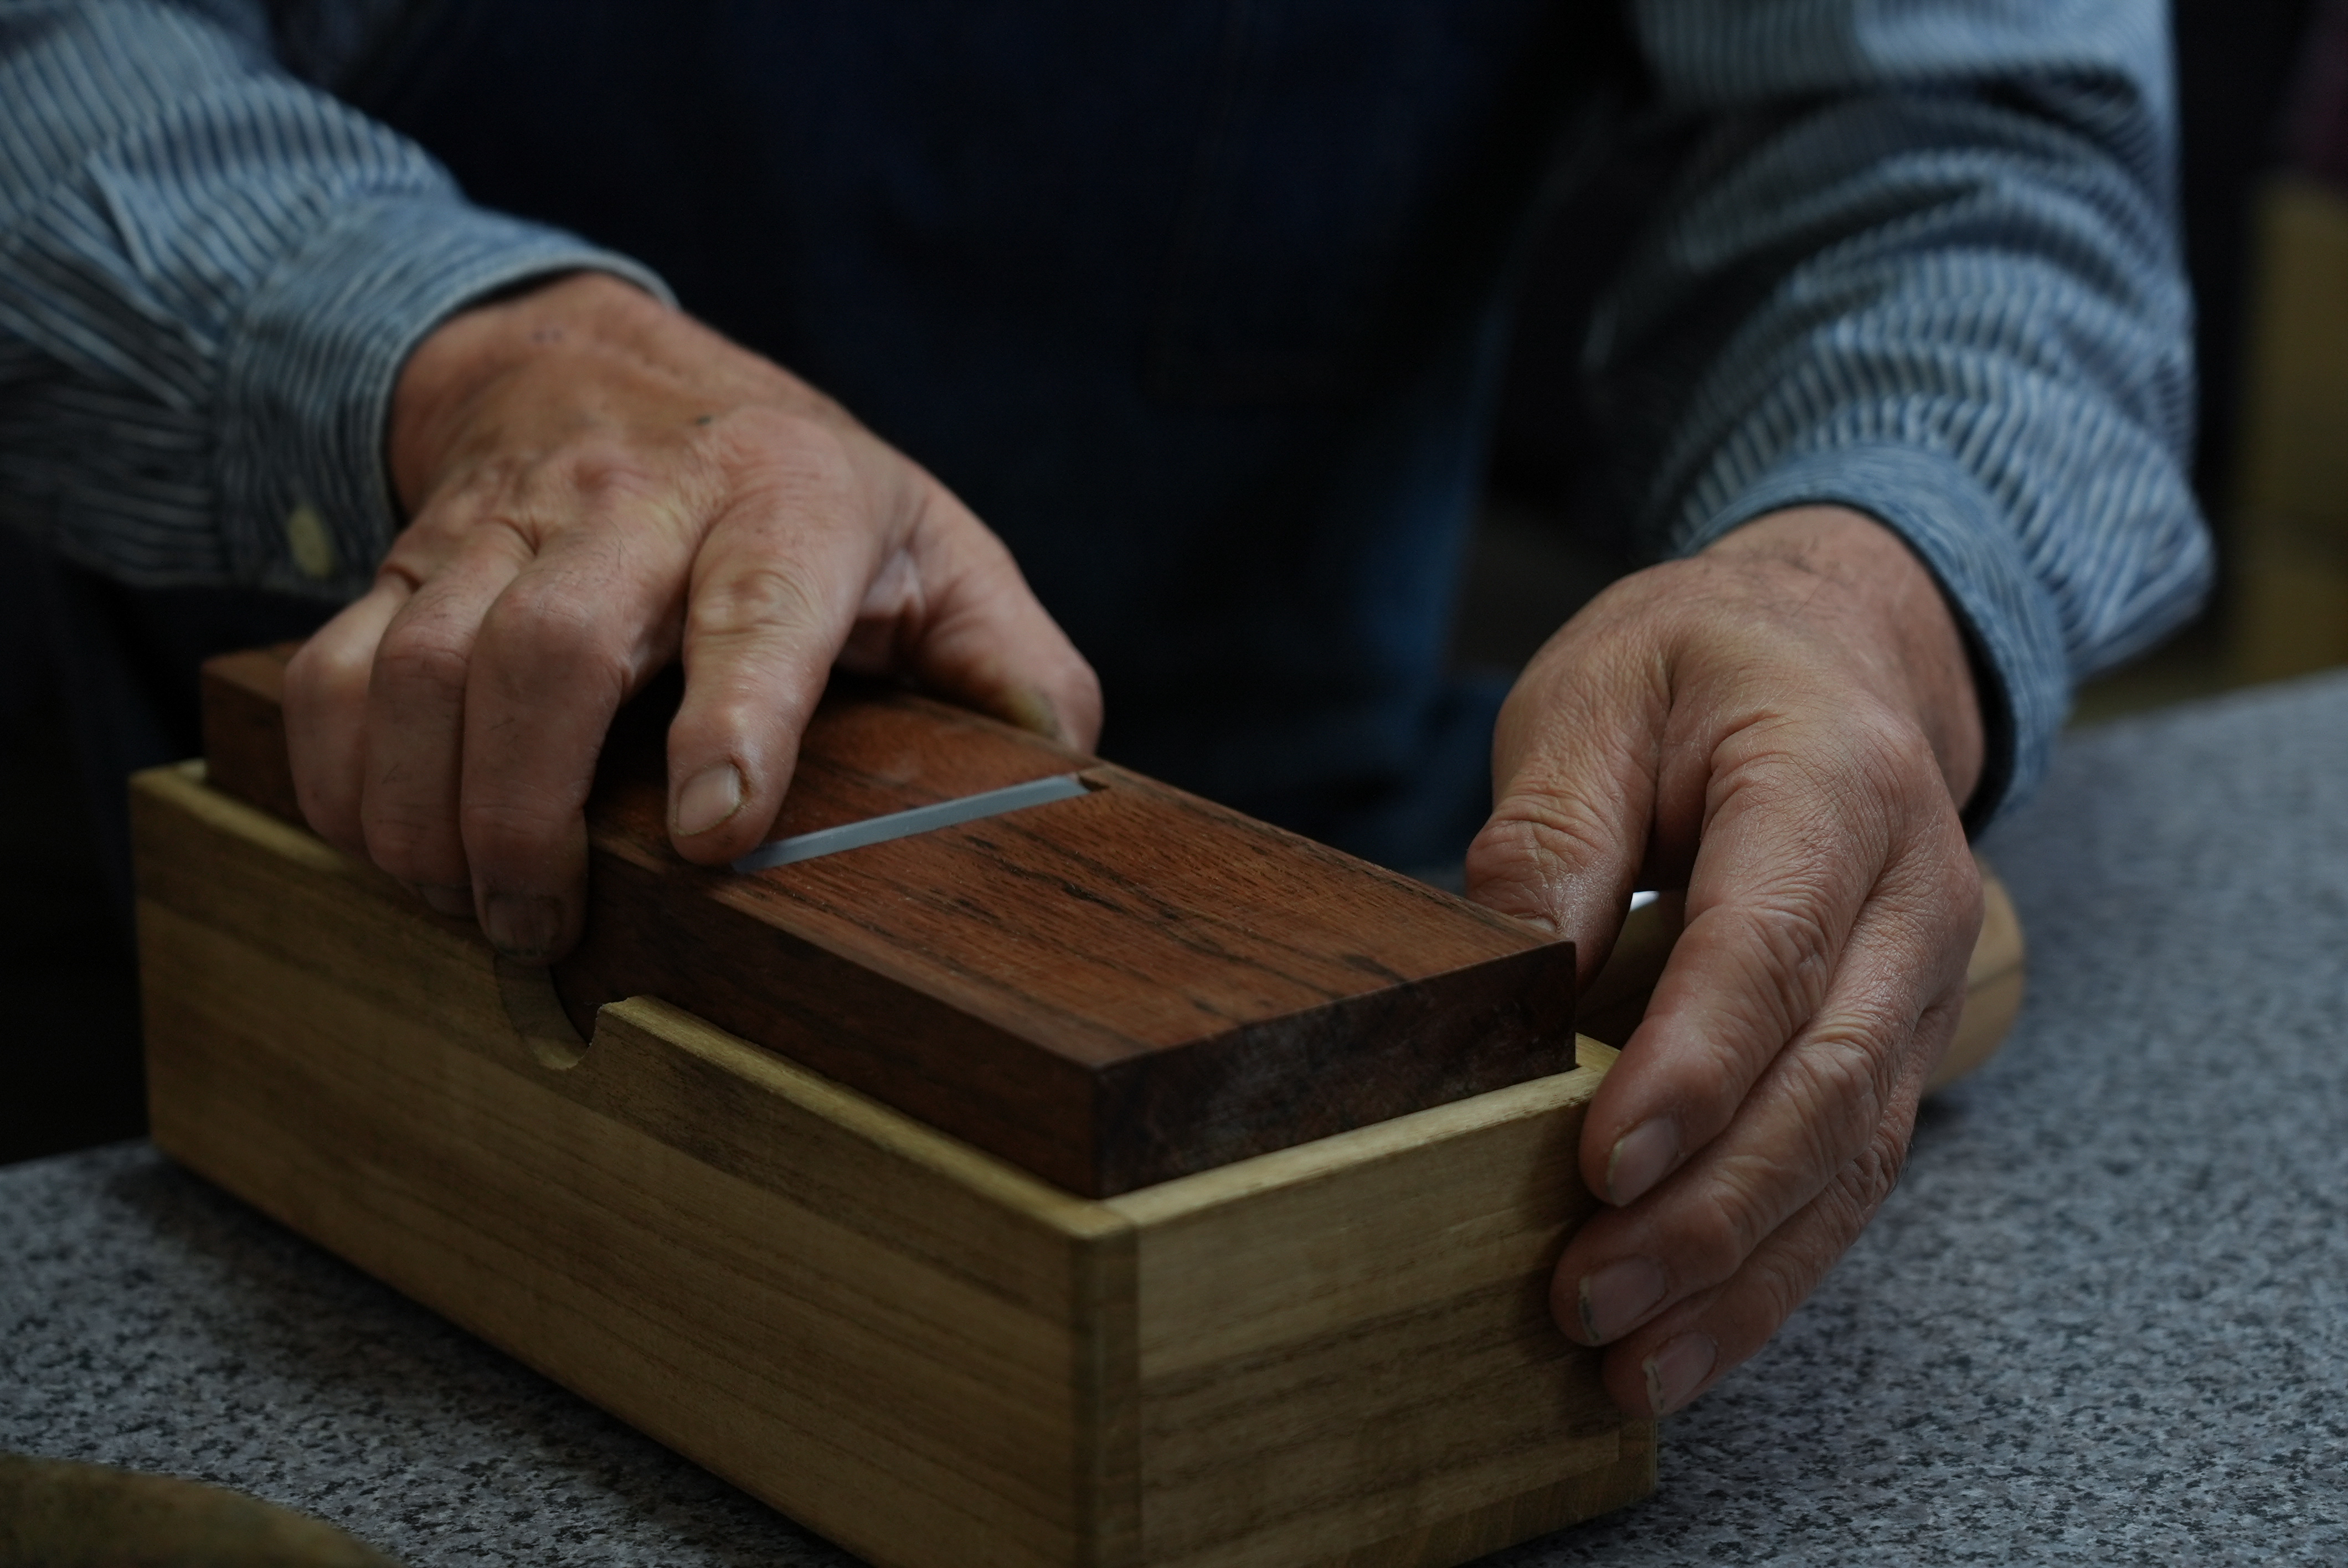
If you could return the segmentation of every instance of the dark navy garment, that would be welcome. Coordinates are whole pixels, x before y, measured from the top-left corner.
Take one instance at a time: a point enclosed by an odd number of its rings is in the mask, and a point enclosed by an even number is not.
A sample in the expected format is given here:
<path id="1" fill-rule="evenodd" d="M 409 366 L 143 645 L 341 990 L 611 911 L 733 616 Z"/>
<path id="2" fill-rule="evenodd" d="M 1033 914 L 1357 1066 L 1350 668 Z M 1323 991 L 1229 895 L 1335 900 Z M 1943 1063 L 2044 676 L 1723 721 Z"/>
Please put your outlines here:
<path id="1" fill-rule="evenodd" d="M 1042 600 L 1099 671 L 1107 701 L 1107 755 L 1400 865 L 1455 860 L 1489 805 L 1487 750 L 1498 691 L 1452 687 L 1443 663 L 1460 529 L 1478 479 L 1500 272 L 1595 67 L 1622 67 L 1619 38 L 1540 0 L 1405 0 L 1366 20 L 1353 5 L 922 1 L 869 4 L 645 5 L 624 0 L 477 0 L 450 7 L 361 106 L 439 158 L 475 202 L 561 226 L 649 264 L 694 313 L 818 384 L 952 487 L 1007 540 Z"/>
<path id="2" fill-rule="evenodd" d="M 331 602 L 362 591 L 400 521 L 382 465 L 385 415 L 400 364 L 448 315 L 500 290 L 582 266 L 633 278 L 809 377 L 953 487 L 999 532 L 1105 681 L 1109 754 L 1398 865 L 1452 857 L 1482 812 L 1491 692 L 1451 684 L 1441 660 L 1459 536 L 1488 421 L 1511 258 L 1548 193 L 1615 161 L 1628 134 L 1674 149 L 1634 231 L 1594 237 L 1612 257 L 1577 369 L 1629 531 L 1652 556 L 1689 552 L 1777 507 L 1837 503 L 1882 519 L 1935 574 L 1975 651 L 1991 748 L 1972 821 L 2022 797 L 2043 773 L 2075 680 L 2140 651 L 2199 602 L 2210 558 L 2183 471 L 2192 388 L 2172 210 L 2173 110 L 2162 0 L 861 0 L 860 4 L 511 0 L 0 0 L 0 516 L 137 619 L 141 594 L 233 589 Z"/>

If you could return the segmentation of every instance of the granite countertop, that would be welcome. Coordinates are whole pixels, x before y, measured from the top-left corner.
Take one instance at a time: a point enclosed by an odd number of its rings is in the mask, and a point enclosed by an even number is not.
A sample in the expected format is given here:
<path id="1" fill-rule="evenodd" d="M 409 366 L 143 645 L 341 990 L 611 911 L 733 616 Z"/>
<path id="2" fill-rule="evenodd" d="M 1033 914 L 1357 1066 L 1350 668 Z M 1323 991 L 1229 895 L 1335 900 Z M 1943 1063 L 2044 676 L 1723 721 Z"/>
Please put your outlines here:
<path id="1" fill-rule="evenodd" d="M 1492 1565 L 1958 1563 L 2348 1563 L 2348 678 L 2330 677 L 2178 709 L 2075 736 L 2042 796 L 1984 845 L 2013 888 L 2032 941 L 2032 994 L 2015 1037 L 1986 1071 L 1925 1109 L 1904 1184 L 1852 1254 L 1768 1349 L 1665 1427 L 1660 1492 L 1631 1511 L 1492 1557 Z M 227 1484 L 322 1515 L 412 1563 L 837 1564 L 847 1555 L 177 1169 L 139 1143 L 0 1170 L 0 1448 L 174 1472 Z"/>

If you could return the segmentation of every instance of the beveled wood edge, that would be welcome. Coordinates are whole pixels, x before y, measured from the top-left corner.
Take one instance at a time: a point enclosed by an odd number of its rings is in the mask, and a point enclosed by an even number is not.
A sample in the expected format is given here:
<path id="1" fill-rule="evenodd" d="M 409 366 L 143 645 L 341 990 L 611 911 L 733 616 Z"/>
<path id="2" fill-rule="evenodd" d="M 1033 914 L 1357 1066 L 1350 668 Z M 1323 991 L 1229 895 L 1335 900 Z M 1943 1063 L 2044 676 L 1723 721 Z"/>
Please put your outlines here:
<path id="1" fill-rule="evenodd" d="M 174 803 L 212 825 L 226 827 L 308 867 L 346 876 L 372 874 L 391 886 L 391 879 L 345 855 L 310 831 L 211 785 L 207 762 L 198 757 L 133 773 L 129 784 L 133 793 L 147 793 Z"/>
<path id="2" fill-rule="evenodd" d="M 1488 1128 L 1540 1116 L 1587 1102 L 1594 1094 L 1616 1052 L 1601 1043 L 1577 1035 L 1577 1067 L 1569 1071 L 1527 1081 L 1101 1200 L 1102 1204 L 1144 1227 L 1186 1218 L 1218 1205 L 1309 1182 L 1385 1157 L 1418 1150 Z"/>
<path id="3" fill-rule="evenodd" d="M 777 1094 L 878 1148 L 938 1173 L 1077 1240 L 1097 1240 L 1183 1217 L 1495 1126 L 1588 1102 L 1616 1051 L 1598 1042 L 1578 1038 L 1576 1069 L 1102 1200 L 1080 1197 L 863 1094 L 707 1023 L 687 1010 L 650 996 L 609 1003 L 599 1012 L 597 1031 L 579 1059 L 583 1063 L 599 1051 L 639 1048 L 638 1040 L 693 1053 L 767 1092 Z"/>
<path id="4" fill-rule="evenodd" d="M 625 1050 L 665 1048 L 691 1053 L 762 1091 L 778 1096 L 882 1152 L 943 1176 L 1076 1241 L 1104 1239 L 1127 1230 L 1129 1224 L 1094 1201 L 1067 1192 L 1007 1162 L 733 1034 L 656 997 L 639 996 L 607 1004 L 599 1009 L 595 1032 L 579 1057 L 580 1065 Z"/>

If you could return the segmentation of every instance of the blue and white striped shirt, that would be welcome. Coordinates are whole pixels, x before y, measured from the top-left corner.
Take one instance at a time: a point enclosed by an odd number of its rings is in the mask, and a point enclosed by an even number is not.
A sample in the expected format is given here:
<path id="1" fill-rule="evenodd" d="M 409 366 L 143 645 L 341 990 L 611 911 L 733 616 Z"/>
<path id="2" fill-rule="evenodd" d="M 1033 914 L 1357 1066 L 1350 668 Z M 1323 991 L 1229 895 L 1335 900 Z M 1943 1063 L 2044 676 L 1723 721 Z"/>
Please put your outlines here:
<path id="1" fill-rule="evenodd" d="M 2176 249 L 2166 6 L 2151 0 L 1633 0 L 1619 9 L 1641 80 L 1583 120 L 1570 147 L 1592 156 L 1628 128 L 1693 121 L 1694 146 L 1592 323 L 1583 370 L 1636 482 L 1650 549 L 1684 553 L 1771 509 L 1810 501 L 1855 506 L 1896 528 L 1935 572 L 1976 640 L 2001 753 L 1988 804 L 2014 800 L 2040 776 L 2075 680 L 2139 651 L 2192 612 L 2209 579 L 2209 549 L 2182 468 L 2192 419 L 2188 302 Z M 384 415 L 398 366 L 419 338 L 464 303 L 518 280 L 578 267 L 608 269 L 704 308 L 673 262 L 632 243 L 652 266 L 571 231 L 469 204 L 442 160 L 335 96 L 396 42 L 419 8 L 408 0 L 0 0 L 0 518 L 66 557 L 138 585 L 237 584 L 336 598 L 362 589 L 399 522 L 382 465 Z M 1412 394 L 1468 409 L 1425 469 L 1444 507 L 1462 510 L 1498 359 L 1489 346 L 1508 265 L 1497 251 L 1460 332 L 1459 374 L 1427 372 Z M 1083 624 L 1088 590 L 1049 586 L 1061 545 L 1023 539 L 1017 485 L 957 468 L 953 428 L 922 444 L 917 410 L 877 421 L 1002 527 L 1063 620 Z M 1439 630 L 1346 656 L 1390 685 L 1439 654 Z M 809 330 L 806 356 L 853 408 L 890 405 Z M 1439 618 L 1447 578 L 1391 614 Z M 757 345 L 806 370 L 789 330 Z M 1138 661 L 1124 685 L 1146 693 L 1155 674 Z M 1213 466 L 1191 455 L 1166 486 Z"/>

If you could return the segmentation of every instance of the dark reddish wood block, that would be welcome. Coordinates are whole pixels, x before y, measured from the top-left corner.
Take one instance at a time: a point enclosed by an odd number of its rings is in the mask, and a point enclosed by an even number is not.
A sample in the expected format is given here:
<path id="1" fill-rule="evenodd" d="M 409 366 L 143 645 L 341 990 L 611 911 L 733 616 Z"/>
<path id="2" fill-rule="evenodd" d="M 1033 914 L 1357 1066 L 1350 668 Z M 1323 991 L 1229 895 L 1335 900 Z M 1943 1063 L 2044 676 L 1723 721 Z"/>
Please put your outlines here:
<path id="1" fill-rule="evenodd" d="M 222 655 L 205 662 L 201 673 L 201 728 L 209 781 L 213 786 L 281 817 L 299 823 L 303 818 L 293 784 L 282 709 L 284 668 L 298 643 Z"/>
<path id="2" fill-rule="evenodd" d="M 1094 786 L 1085 796 L 745 876 L 685 864 L 667 844 L 657 708 L 623 719 L 590 806 L 591 903 L 582 948 L 554 969 L 556 989 L 585 1034 L 600 1005 L 651 994 L 856 1088 L 1082 1194 L 1102 1197 L 1573 1067 L 1572 948 L 1457 898 L 984 717 L 900 692 L 835 692 L 812 723 L 776 837 L 1074 770 Z M 213 661 L 205 672 L 213 783 L 282 816 L 294 815 L 282 730 L 265 734 L 282 687 L 283 650 Z"/>

